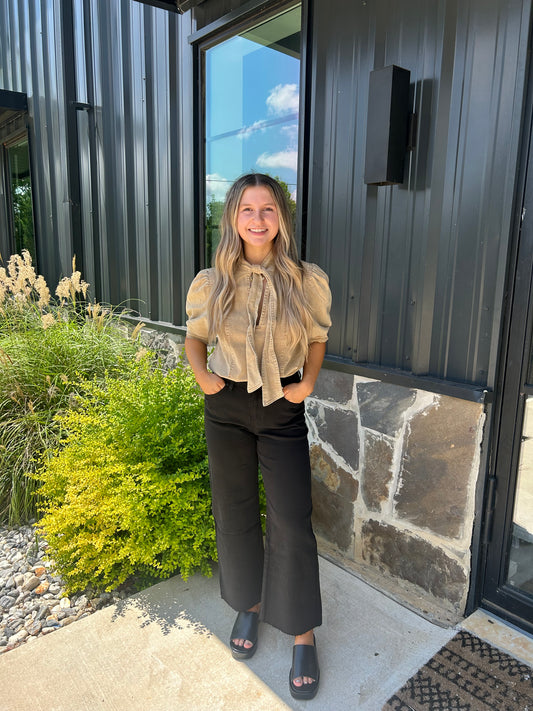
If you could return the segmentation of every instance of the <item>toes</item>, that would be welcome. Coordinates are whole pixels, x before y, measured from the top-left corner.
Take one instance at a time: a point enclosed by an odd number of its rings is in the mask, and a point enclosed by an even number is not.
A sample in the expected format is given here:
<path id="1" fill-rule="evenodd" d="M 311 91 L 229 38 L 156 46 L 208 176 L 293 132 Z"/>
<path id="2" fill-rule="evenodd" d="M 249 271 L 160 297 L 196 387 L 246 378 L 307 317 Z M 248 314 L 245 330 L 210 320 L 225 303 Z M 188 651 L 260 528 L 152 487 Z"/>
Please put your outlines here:
<path id="1" fill-rule="evenodd" d="M 248 640 L 240 639 L 234 639 L 232 640 L 234 644 L 234 645 L 245 648 L 245 649 L 249 649 L 253 647 L 253 643 Z"/>
<path id="2" fill-rule="evenodd" d="M 304 686 L 302 685 L 310 684 L 314 683 L 315 679 L 310 677 L 298 677 L 294 679 L 293 678 L 293 682 L 294 686 L 299 687 Z"/>

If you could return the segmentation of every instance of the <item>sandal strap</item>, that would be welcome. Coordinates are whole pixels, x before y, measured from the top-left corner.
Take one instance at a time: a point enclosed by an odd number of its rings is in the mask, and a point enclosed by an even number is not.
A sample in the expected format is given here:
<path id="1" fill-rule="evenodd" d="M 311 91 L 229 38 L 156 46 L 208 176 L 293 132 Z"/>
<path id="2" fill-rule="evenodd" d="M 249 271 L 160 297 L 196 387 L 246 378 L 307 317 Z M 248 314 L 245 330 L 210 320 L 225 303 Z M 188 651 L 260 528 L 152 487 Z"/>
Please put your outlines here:
<path id="1" fill-rule="evenodd" d="M 258 634 L 258 613 L 247 611 L 245 612 L 239 612 L 233 627 L 231 635 L 231 639 L 244 639 L 254 644 L 256 643 Z"/>
<path id="2" fill-rule="evenodd" d="M 314 645 L 294 645 L 293 650 L 292 679 L 300 677 L 309 677 L 314 679 L 317 681 L 319 677 L 319 668 L 316 647 L 316 641 Z"/>

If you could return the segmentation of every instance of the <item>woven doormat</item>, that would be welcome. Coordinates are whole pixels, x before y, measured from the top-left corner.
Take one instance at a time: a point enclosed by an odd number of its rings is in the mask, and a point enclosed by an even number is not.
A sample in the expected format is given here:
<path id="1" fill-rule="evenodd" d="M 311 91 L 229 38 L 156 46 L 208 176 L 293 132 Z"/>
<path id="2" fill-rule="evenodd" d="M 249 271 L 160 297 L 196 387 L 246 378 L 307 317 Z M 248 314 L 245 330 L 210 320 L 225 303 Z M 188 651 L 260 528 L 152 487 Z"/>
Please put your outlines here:
<path id="1" fill-rule="evenodd" d="M 533 669 L 465 631 L 461 631 L 445 646 L 396 693 L 388 701 L 381 711 L 533 711 Z"/>

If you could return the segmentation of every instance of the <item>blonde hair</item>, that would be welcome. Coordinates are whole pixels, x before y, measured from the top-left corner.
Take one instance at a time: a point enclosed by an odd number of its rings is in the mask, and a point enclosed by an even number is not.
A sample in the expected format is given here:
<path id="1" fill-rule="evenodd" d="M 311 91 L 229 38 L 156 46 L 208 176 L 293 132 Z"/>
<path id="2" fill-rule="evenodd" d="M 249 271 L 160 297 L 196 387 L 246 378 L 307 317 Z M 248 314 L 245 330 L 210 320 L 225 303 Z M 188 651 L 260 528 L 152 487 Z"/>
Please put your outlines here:
<path id="1" fill-rule="evenodd" d="M 241 177 L 232 185 L 228 192 L 220 225 L 221 237 L 214 259 L 215 275 L 214 287 L 208 302 L 209 338 L 213 343 L 233 305 L 236 285 L 235 274 L 237 266 L 244 252 L 243 243 L 237 229 L 238 212 L 244 191 L 249 187 L 266 187 L 272 195 L 278 213 L 279 231 L 272 244 L 273 268 L 272 278 L 278 301 L 278 319 L 285 322 L 290 338 L 289 346 L 291 350 L 296 349 L 306 358 L 308 348 L 307 335 L 311 319 L 309 310 L 303 292 L 303 266 L 298 256 L 292 223 L 292 217 L 288 201 L 282 188 L 276 180 L 264 174 L 252 173 Z"/>

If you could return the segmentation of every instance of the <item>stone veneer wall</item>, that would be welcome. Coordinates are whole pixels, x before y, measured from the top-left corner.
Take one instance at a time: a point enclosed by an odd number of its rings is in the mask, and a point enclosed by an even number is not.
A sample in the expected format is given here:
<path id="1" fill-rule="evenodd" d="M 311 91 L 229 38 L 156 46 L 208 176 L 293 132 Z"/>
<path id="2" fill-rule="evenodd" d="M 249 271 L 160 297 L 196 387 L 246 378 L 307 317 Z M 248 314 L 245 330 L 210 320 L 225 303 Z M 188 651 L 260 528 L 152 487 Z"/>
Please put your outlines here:
<path id="1" fill-rule="evenodd" d="M 314 526 L 322 553 L 408 605 L 429 616 L 446 623 L 458 621 L 464 611 L 469 585 L 471 557 L 470 551 L 475 509 L 475 493 L 480 464 L 480 451 L 485 415 L 481 404 L 323 369 L 307 406 L 313 480 Z"/>

